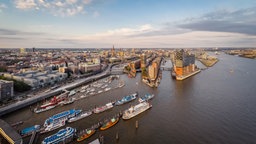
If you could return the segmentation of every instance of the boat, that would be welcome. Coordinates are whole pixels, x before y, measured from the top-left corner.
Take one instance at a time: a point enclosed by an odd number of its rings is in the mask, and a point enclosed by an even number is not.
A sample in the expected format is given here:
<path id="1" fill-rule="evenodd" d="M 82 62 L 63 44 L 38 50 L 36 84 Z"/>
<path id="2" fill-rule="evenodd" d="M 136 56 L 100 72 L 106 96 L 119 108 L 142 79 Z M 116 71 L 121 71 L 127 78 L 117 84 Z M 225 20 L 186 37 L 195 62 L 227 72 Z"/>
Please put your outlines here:
<path id="1" fill-rule="evenodd" d="M 112 88 L 108 87 L 104 89 L 104 91 L 108 91 Z"/>
<path id="2" fill-rule="evenodd" d="M 113 126 L 118 123 L 119 119 L 120 119 L 120 115 L 118 114 L 119 115 L 115 116 L 108 121 L 102 124 L 102 127 L 101 125 L 100 130 L 105 130 Z"/>
<path id="3" fill-rule="evenodd" d="M 139 102 L 141 103 L 142 102 L 147 101 L 153 98 L 154 96 L 154 94 L 145 94 L 145 96 L 139 98 Z"/>
<path id="4" fill-rule="evenodd" d="M 127 103 L 135 99 L 136 99 L 136 98 L 138 94 L 137 91 L 136 93 L 123 97 L 122 99 L 117 101 L 115 104 L 116 105 L 121 105 L 125 103 Z"/>
<path id="5" fill-rule="evenodd" d="M 69 123 L 82 119 L 91 115 L 92 113 L 92 111 L 88 111 L 84 112 L 74 117 L 69 119 L 68 121 Z"/>
<path id="6" fill-rule="evenodd" d="M 140 103 L 134 106 L 132 106 L 128 109 L 123 112 L 123 114 L 122 118 L 125 120 L 126 120 L 130 119 L 139 114 L 143 112 L 152 107 L 152 105 L 147 102 L 144 102 Z"/>
<path id="7" fill-rule="evenodd" d="M 64 97 L 58 97 L 54 96 L 51 100 L 46 102 L 42 105 L 41 104 L 40 108 L 43 109 L 50 106 L 56 106 L 57 104 L 65 99 Z"/>
<path id="8" fill-rule="evenodd" d="M 71 90 L 69 94 L 68 95 L 68 96 L 72 96 L 76 94 L 76 91 L 75 90 Z"/>
<path id="9" fill-rule="evenodd" d="M 75 100 L 75 98 L 70 98 L 65 100 L 61 102 L 59 103 L 65 105 L 72 104 Z"/>
<path id="10" fill-rule="evenodd" d="M 70 109 L 72 110 L 65 111 L 54 115 L 45 120 L 44 125 L 44 127 L 52 126 L 50 125 L 56 121 L 63 120 L 65 121 L 77 115 L 82 111 L 80 110 Z"/>
<path id="11" fill-rule="evenodd" d="M 71 141 L 76 132 L 76 129 L 75 129 L 71 127 L 65 127 L 67 128 L 63 129 L 60 130 L 56 133 L 52 135 L 45 138 L 42 142 L 42 144 L 50 144 L 65 143 L 69 138 Z"/>
<path id="12" fill-rule="evenodd" d="M 66 122 L 66 120 L 64 119 L 60 119 L 62 120 L 57 120 L 53 122 L 42 130 L 40 133 L 44 133 L 52 131 L 61 127 L 65 126 Z"/>
<path id="13" fill-rule="evenodd" d="M 107 110 L 111 108 L 113 108 L 113 103 L 111 102 L 109 103 L 108 103 L 105 105 L 94 108 L 93 112 L 95 113 L 99 113 Z"/>
<path id="14" fill-rule="evenodd" d="M 52 109 L 56 107 L 56 105 L 51 105 L 53 106 L 49 106 L 44 108 L 35 108 L 34 111 L 35 113 L 39 113 Z"/>
<path id="15" fill-rule="evenodd" d="M 29 127 L 25 128 L 20 131 L 21 136 L 24 137 L 30 135 L 35 131 L 39 131 L 40 129 L 40 125 L 36 125 Z"/>
<path id="16" fill-rule="evenodd" d="M 99 89 L 98 93 L 102 93 L 104 91 L 100 90 Z"/>
<path id="17" fill-rule="evenodd" d="M 93 135 L 96 131 L 96 129 L 94 129 L 90 128 L 92 129 L 87 129 L 83 132 L 85 133 L 81 133 L 83 134 L 77 138 L 77 142 L 80 142 L 88 138 Z"/>

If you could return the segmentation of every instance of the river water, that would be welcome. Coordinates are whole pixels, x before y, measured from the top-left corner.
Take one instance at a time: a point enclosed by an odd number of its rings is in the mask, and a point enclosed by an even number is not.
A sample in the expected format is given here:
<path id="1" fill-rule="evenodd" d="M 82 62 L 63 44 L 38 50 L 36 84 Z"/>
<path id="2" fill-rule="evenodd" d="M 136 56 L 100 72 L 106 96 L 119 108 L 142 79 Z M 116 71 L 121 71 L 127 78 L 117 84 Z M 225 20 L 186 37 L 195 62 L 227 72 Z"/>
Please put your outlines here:
<path id="1" fill-rule="evenodd" d="M 99 135 L 103 135 L 105 144 L 112 144 L 116 143 L 125 144 L 161 144 L 165 143 L 186 144 L 218 144 L 227 144 L 256 143 L 256 60 L 232 56 L 221 53 L 218 57 L 220 61 L 212 67 L 202 71 L 198 74 L 183 81 L 177 81 L 172 79 L 169 71 L 163 71 L 161 83 L 158 88 L 151 88 L 141 82 L 141 78 L 139 73 L 135 78 L 129 78 L 125 75 L 121 75 L 120 79 L 124 80 L 126 85 L 123 87 L 99 94 L 95 96 L 79 100 L 72 104 L 54 109 L 40 114 L 34 114 L 27 108 L 18 111 L 3 117 L 7 122 L 12 123 L 22 120 L 24 124 L 16 128 L 21 129 L 36 124 L 42 124 L 46 118 L 56 113 L 73 108 L 80 109 L 88 109 L 98 105 L 102 105 L 112 100 L 121 98 L 124 96 L 138 91 L 140 97 L 147 93 L 152 93 L 156 96 L 150 102 L 154 107 L 130 120 L 120 120 L 118 124 L 111 128 L 105 131 L 98 131 L 90 138 L 82 142 L 88 143 L 99 137 Z M 67 125 L 78 129 L 79 130 L 87 128 L 101 120 L 112 116 L 120 111 L 127 109 L 131 105 L 139 102 L 136 100 L 133 102 L 116 107 L 100 114 L 94 114 L 89 117 Z M 38 144 L 46 137 L 58 131 L 58 130 L 45 134 L 40 135 Z M 139 124 L 138 129 L 134 126 L 137 120 Z M 119 140 L 115 139 L 118 132 Z M 203 68 L 202 64 L 198 63 L 199 67 Z"/>

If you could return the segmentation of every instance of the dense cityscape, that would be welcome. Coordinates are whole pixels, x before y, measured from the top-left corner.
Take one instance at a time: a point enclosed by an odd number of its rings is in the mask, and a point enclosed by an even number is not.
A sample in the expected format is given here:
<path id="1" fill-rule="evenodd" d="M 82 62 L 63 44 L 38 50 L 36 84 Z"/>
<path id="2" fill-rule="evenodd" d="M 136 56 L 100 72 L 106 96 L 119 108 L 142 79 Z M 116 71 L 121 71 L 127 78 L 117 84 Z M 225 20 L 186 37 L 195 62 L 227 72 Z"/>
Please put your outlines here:
<path id="1" fill-rule="evenodd" d="M 256 4 L 254 0 L 216 0 L 212 1 L 198 0 L 194 1 L 188 0 L 155 1 L 151 0 L 107 0 L 2 0 L 0 6 L 0 144 L 75 144 L 79 143 L 94 144 L 222 144 L 252 144 L 256 143 L 255 135 L 256 131 L 256 99 L 255 95 L 256 75 L 256 26 Z"/>

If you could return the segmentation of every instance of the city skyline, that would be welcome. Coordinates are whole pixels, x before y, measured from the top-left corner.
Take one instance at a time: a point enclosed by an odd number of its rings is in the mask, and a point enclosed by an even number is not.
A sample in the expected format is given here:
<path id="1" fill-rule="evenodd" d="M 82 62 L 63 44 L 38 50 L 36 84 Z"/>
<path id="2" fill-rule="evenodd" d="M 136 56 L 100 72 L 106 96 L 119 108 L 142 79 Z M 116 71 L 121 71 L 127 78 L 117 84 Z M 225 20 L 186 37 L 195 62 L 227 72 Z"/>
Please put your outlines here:
<path id="1" fill-rule="evenodd" d="M 181 48 L 202 47 L 251 47 L 255 46 L 256 30 L 255 21 L 256 23 L 256 2 L 252 0 L 235 0 L 220 1 L 222 0 L 210 1 L 198 0 L 194 2 L 188 0 L 176 1 L 160 0 L 162 1 L 144 0 L 131 1 L 111 0 L 107 1 L 99 0 L 17 0 L 10 1 L 4 0 L 0 2 L 0 16 L 1 20 L 0 27 L 0 48 L 16 48 L 25 47 L 29 48 L 33 47 L 46 48 L 109 48 L 113 46 L 124 48 L 172 48 L 177 47 Z"/>

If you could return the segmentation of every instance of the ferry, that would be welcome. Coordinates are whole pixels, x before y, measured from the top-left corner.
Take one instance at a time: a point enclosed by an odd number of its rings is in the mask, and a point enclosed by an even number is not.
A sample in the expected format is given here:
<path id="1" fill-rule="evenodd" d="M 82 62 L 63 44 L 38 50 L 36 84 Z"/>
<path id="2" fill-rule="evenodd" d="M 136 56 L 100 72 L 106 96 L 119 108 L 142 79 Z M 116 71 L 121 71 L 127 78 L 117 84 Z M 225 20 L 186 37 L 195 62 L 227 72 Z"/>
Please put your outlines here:
<path id="1" fill-rule="evenodd" d="M 51 105 L 53 106 L 48 106 L 44 108 L 35 108 L 34 111 L 35 113 L 39 113 L 52 109 L 56 107 L 56 105 Z"/>
<path id="2" fill-rule="evenodd" d="M 91 115 L 92 113 L 92 111 L 88 111 L 84 112 L 74 117 L 69 119 L 68 121 L 69 123 L 82 119 Z"/>
<path id="3" fill-rule="evenodd" d="M 39 131 L 40 129 L 40 125 L 34 125 L 34 126 L 26 128 L 23 129 L 23 131 L 22 129 L 20 133 L 22 137 L 23 137 L 27 136 L 31 134 L 35 131 Z"/>
<path id="4" fill-rule="evenodd" d="M 123 97 L 122 99 L 117 101 L 115 104 L 116 105 L 121 105 L 125 103 L 129 102 L 135 99 L 136 99 L 136 98 L 138 94 L 137 91 L 136 93 Z"/>
<path id="5" fill-rule="evenodd" d="M 61 120 L 57 120 L 53 122 L 42 130 L 40 133 L 44 133 L 52 131 L 61 127 L 65 126 L 66 122 L 66 120 L 64 119 L 59 119 Z"/>
<path id="6" fill-rule="evenodd" d="M 105 130 L 113 126 L 118 123 L 119 119 L 120 119 L 120 115 L 118 114 L 119 115 L 115 116 L 108 121 L 102 124 L 102 127 L 101 125 L 100 130 Z"/>
<path id="7" fill-rule="evenodd" d="M 152 107 L 152 105 L 147 102 L 144 102 L 140 103 L 138 105 L 132 106 L 128 109 L 123 112 L 123 114 L 122 118 L 125 120 L 126 120 L 130 119 L 139 114 L 143 112 Z"/>
<path id="8" fill-rule="evenodd" d="M 42 142 L 42 144 L 50 144 L 65 143 L 67 139 L 70 139 L 71 140 L 75 134 L 76 133 L 76 129 L 69 127 L 64 128 L 66 129 L 62 129 L 60 130 L 56 133 L 52 135 L 45 138 Z"/>
<path id="9" fill-rule="evenodd" d="M 88 138 L 93 135 L 96 131 L 96 129 L 87 129 L 89 130 L 86 129 L 84 133 L 80 136 L 77 138 L 77 142 L 80 142 Z"/>
<path id="10" fill-rule="evenodd" d="M 51 125 L 54 121 L 63 120 L 65 121 L 68 120 L 68 119 L 73 117 L 77 115 L 82 111 L 80 110 L 70 109 L 72 110 L 65 111 L 54 115 L 45 120 L 44 125 L 44 127 L 47 127 Z"/>
<path id="11" fill-rule="evenodd" d="M 97 107 L 92 111 L 95 113 L 99 113 L 107 110 L 111 108 L 113 108 L 113 103 L 111 102 L 109 103 L 105 104 L 107 105 Z"/>
<path id="12" fill-rule="evenodd" d="M 139 98 L 139 102 L 141 103 L 142 102 L 147 101 L 153 98 L 154 96 L 154 94 L 145 94 L 145 96 Z"/>

